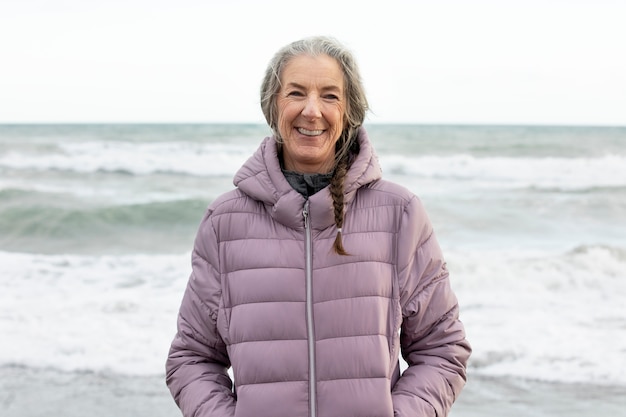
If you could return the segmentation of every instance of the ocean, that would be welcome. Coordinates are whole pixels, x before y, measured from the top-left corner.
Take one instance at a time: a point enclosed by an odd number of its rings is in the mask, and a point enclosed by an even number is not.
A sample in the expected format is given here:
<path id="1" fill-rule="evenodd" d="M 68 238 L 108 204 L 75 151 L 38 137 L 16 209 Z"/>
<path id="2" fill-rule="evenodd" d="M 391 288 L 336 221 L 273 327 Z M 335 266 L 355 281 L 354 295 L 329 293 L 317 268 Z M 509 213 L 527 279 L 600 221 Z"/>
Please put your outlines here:
<path id="1" fill-rule="evenodd" d="M 9 416 L 75 415 L 54 409 L 86 386 L 98 387 L 82 396 L 82 410 L 94 415 L 177 415 L 163 382 L 165 356 L 174 333 L 178 307 L 190 272 L 190 252 L 197 227 L 209 202 L 232 187 L 232 176 L 270 132 L 265 125 L 244 124 L 86 125 L 0 125 L 0 375 L 0 411 Z M 407 187 L 422 198 L 442 246 L 461 307 L 461 317 L 474 350 L 468 369 L 469 380 L 486 381 L 478 391 L 488 401 L 507 384 L 517 387 L 502 396 L 502 402 L 514 401 L 529 383 L 545 394 L 545 386 L 604 393 L 603 402 L 626 398 L 626 260 L 626 127 L 365 125 L 380 159 L 384 177 Z M 134 390 L 145 404 L 156 404 L 162 414 L 143 408 L 132 411 L 133 398 L 121 393 Z M 454 416 L 470 416 L 473 404 L 470 398 L 453 408 Z M 30 408 L 26 404 L 36 386 L 47 407 Z M 113 399 L 123 410 L 110 404 L 98 412 L 91 408 Z M 572 401 L 584 402 L 584 396 L 572 394 Z M 108 401 L 96 396 L 109 389 Z"/>

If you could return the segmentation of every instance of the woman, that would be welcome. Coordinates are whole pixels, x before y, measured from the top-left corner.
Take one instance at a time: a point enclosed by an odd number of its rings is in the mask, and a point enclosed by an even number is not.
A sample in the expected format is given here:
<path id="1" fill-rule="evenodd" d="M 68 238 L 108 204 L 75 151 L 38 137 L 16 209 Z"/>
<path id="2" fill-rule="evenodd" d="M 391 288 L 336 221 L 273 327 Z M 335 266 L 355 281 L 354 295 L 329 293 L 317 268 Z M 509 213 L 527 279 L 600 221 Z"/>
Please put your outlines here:
<path id="1" fill-rule="evenodd" d="M 465 367 L 470 351 L 458 313 L 457 300 L 450 288 L 447 270 L 421 201 L 403 187 L 382 180 L 378 162 L 362 124 L 368 107 L 356 64 L 349 52 L 332 39 L 317 37 L 294 42 L 279 51 L 269 65 L 261 89 L 261 106 L 274 135 L 266 139 L 235 176 L 236 189 L 214 200 L 200 225 L 192 257 L 192 272 L 179 314 L 178 332 L 172 344 L 166 367 L 168 387 L 185 416 L 327 417 L 445 416 L 465 383 Z M 400 349 L 409 367 L 401 375 L 398 361 Z M 233 366 L 234 386 L 226 370 Z"/>

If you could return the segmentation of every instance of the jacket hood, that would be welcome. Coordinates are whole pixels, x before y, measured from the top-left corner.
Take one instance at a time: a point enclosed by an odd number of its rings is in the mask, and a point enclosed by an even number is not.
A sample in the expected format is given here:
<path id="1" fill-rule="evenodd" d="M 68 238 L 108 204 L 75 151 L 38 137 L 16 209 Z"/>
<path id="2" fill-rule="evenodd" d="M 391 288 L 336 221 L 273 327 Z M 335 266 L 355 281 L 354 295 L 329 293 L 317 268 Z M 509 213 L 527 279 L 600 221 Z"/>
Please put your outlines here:
<path id="1" fill-rule="evenodd" d="M 270 136 L 265 138 L 255 153 L 247 160 L 234 177 L 234 185 L 247 195 L 256 200 L 266 205 L 271 214 L 272 218 L 290 228 L 299 229 L 304 227 L 302 211 L 306 199 L 291 186 L 284 177 L 279 163 L 277 142 L 274 137 Z M 348 171 L 344 183 L 344 203 L 349 204 L 354 198 L 359 188 L 381 178 L 382 173 L 375 153 L 364 128 L 360 127 L 357 138 L 360 149 Z M 311 224 L 314 229 L 322 230 L 334 224 L 332 200 L 328 187 L 309 197 L 310 205 L 309 209 Z"/>

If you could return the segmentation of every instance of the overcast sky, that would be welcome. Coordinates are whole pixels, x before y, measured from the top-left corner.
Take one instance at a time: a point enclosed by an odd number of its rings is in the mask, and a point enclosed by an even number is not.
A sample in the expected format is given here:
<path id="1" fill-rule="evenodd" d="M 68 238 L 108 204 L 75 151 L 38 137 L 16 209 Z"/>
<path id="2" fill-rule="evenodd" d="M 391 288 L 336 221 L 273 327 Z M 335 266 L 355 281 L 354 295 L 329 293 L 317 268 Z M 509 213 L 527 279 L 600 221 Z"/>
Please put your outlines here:
<path id="1" fill-rule="evenodd" d="M 266 64 L 278 48 L 301 37 L 319 34 L 335 36 L 353 51 L 359 61 L 372 110 L 367 120 L 371 122 L 626 125 L 626 0 L 431 0 L 284 1 L 274 0 L 0 0 L 0 122 L 264 122 L 258 103 L 258 89 Z"/>

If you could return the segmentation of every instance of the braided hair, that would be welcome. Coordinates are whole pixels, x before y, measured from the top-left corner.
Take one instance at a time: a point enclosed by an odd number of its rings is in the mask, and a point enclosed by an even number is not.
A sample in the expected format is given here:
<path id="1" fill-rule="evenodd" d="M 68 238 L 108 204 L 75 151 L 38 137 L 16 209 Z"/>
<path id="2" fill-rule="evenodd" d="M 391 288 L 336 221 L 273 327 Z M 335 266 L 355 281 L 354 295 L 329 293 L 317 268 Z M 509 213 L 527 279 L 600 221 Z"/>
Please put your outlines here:
<path id="1" fill-rule="evenodd" d="M 337 228 L 337 232 L 333 247 L 335 252 L 340 255 L 349 255 L 344 248 L 342 240 L 342 228 L 344 220 L 344 196 L 343 189 L 345 176 L 348 168 L 347 159 L 347 155 L 340 160 L 335 169 L 331 179 L 329 188 L 333 203 L 335 224 Z"/>
<path id="2" fill-rule="evenodd" d="M 342 255 L 349 255 L 343 245 L 342 236 L 342 232 L 344 221 L 344 180 L 352 161 L 352 158 L 359 153 L 359 144 L 357 140 L 357 131 L 351 132 L 344 132 L 346 138 L 342 137 L 337 143 L 337 147 L 336 152 L 337 158 L 334 171 L 330 181 L 329 188 L 333 203 L 334 218 L 337 232 L 333 246 L 335 253 Z M 346 136 L 351 133 L 351 137 Z"/>

